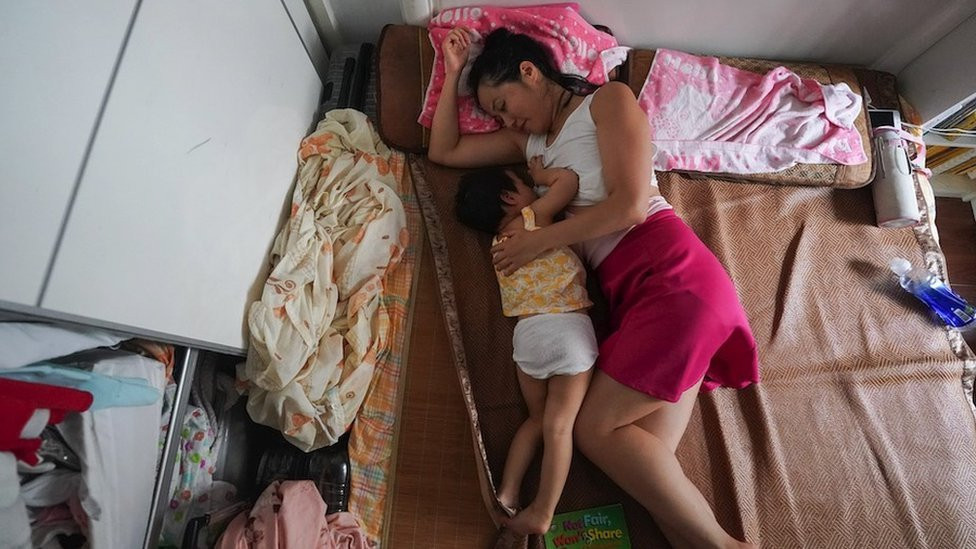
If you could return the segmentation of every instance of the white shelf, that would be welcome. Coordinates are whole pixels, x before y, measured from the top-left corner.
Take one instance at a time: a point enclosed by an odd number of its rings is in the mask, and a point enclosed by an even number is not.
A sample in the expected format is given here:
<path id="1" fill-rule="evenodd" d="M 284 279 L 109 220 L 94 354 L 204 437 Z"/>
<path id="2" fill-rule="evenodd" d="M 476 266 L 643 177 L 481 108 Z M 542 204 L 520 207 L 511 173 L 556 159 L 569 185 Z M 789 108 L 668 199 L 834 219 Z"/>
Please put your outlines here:
<path id="1" fill-rule="evenodd" d="M 971 179 L 966 176 L 944 173 L 934 175 L 929 179 L 935 196 L 959 198 L 965 201 L 972 201 L 976 196 L 976 180 Z"/>
<path id="2" fill-rule="evenodd" d="M 923 139 L 927 147 L 934 146 L 944 146 L 962 148 L 976 148 L 976 136 L 958 137 L 952 140 L 946 138 L 940 135 L 933 133 L 925 133 Z"/>

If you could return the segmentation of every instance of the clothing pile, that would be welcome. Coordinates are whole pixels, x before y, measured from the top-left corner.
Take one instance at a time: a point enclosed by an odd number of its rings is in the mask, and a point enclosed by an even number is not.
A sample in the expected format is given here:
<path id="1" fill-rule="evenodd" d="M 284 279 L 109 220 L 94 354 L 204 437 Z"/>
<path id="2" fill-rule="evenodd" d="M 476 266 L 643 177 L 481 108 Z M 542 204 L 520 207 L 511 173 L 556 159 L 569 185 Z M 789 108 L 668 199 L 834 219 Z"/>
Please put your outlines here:
<path id="1" fill-rule="evenodd" d="M 309 480 L 295 481 L 273 481 L 260 496 L 252 509 L 241 513 L 231 521 L 217 545 L 218 549 L 283 549 L 287 548 L 318 549 L 367 549 L 366 538 L 355 516 L 347 512 L 326 513 L 327 509 L 314 483 Z"/>
<path id="2" fill-rule="evenodd" d="M 229 482 L 218 480 L 214 477 L 225 466 L 228 425 L 228 411 L 236 403 L 238 395 L 234 387 L 234 377 L 205 362 L 194 377 L 190 386 L 189 406 L 185 411 L 179 433 L 177 459 L 174 464 L 168 502 L 159 541 L 159 547 L 183 547 L 187 528 L 194 518 L 218 513 L 238 503 L 238 488 Z M 174 382 L 166 386 L 160 429 L 160 449 L 168 432 L 177 387 Z"/>
<path id="3" fill-rule="evenodd" d="M 0 322 L 0 348 L 11 349 L 0 364 L 0 456 L 0 547 L 62 547 L 66 546 L 141 547 L 149 515 L 158 458 L 158 438 L 156 428 L 159 424 L 166 366 L 158 360 L 125 350 L 107 349 L 81 350 L 119 343 L 122 338 L 102 332 L 66 329 L 37 324 Z"/>

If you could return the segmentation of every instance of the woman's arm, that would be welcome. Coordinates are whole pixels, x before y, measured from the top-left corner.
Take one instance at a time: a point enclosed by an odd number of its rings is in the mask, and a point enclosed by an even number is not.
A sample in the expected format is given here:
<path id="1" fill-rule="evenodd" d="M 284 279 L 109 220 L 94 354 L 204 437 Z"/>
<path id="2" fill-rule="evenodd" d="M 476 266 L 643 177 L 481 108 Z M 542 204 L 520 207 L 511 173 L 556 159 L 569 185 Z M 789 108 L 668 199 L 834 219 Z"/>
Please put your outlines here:
<path id="1" fill-rule="evenodd" d="M 565 220 L 532 232 L 517 232 L 492 248 L 496 269 L 509 274 L 546 250 L 580 242 L 622 230 L 644 221 L 651 192 L 650 183 L 653 147 L 650 141 L 650 130 L 646 117 L 629 88 L 620 82 L 610 82 L 602 87 L 592 101 L 591 112 L 596 128 L 607 198 L 599 203 L 588 207 Z"/>
<path id="2" fill-rule="evenodd" d="M 465 28 L 457 27 L 448 34 L 442 45 L 445 69 L 445 78 L 432 123 L 428 156 L 430 160 L 447 166 L 463 168 L 516 163 L 524 160 L 525 136 L 506 128 L 487 134 L 461 136 L 458 128 L 457 105 L 457 90 L 461 71 L 465 65 L 470 47 L 470 36 Z"/>

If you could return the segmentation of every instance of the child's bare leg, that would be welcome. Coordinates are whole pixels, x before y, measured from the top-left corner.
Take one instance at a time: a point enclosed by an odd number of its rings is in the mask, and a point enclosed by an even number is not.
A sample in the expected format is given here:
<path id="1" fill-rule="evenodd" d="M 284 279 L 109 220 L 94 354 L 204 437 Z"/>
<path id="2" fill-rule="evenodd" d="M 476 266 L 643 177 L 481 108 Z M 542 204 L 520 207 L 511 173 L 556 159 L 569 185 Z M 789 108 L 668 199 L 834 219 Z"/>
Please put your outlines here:
<path id="1" fill-rule="evenodd" d="M 573 442 L 572 435 L 574 423 L 588 386 L 592 370 L 572 376 L 555 376 L 549 379 L 543 419 L 543 436 L 544 442 L 541 477 L 538 494 L 532 503 L 508 522 L 507 526 L 516 532 L 524 534 L 541 534 L 548 530 L 556 507 L 564 487 L 568 474 L 572 457 Z"/>
<path id="2" fill-rule="evenodd" d="M 520 489 L 524 475 L 535 454 L 538 446 L 542 439 L 543 416 L 547 392 L 547 381 L 533 378 L 516 368 L 519 383 L 522 395 L 528 407 L 529 416 L 518 429 L 509 448 L 501 481 L 497 496 L 501 504 L 511 509 L 518 509 Z"/>

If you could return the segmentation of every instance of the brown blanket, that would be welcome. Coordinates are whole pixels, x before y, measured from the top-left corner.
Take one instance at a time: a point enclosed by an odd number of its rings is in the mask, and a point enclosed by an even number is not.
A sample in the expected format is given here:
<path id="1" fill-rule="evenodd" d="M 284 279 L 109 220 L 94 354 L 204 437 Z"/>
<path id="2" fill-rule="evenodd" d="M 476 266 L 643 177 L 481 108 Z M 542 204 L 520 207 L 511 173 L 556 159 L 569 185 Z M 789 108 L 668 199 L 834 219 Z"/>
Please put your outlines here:
<path id="1" fill-rule="evenodd" d="M 759 344 L 762 383 L 740 391 L 722 389 L 700 396 L 677 456 L 686 473 L 711 503 L 721 524 L 734 534 L 767 547 L 976 547 L 976 426 L 972 401 L 976 358 L 958 335 L 931 322 L 923 307 L 900 289 L 884 267 L 892 256 L 901 256 L 945 274 L 944 259 L 934 236 L 930 202 L 919 192 L 924 225 L 914 229 L 876 229 L 870 188 L 871 166 L 801 165 L 785 172 L 749 176 L 736 183 L 699 175 L 658 174 L 662 193 L 722 262 L 736 284 Z M 453 217 L 453 196 L 460 171 L 447 169 L 414 155 L 410 161 L 433 252 L 446 323 L 471 424 L 485 499 L 496 519 L 502 515 L 493 498 L 510 441 L 525 414 L 511 358 L 512 319 L 502 318 L 498 291 L 488 254 L 489 239 L 461 226 Z M 394 146 L 422 154 L 427 135 L 415 121 L 433 56 L 422 27 L 388 26 L 382 35 L 378 65 L 381 133 Z M 649 515 L 580 454 L 576 454 L 558 512 L 622 502 L 635 548 L 667 545 Z M 842 67 L 792 64 L 790 68 L 823 81 L 867 85 L 876 107 L 899 108 L 892 75 Z M 621 76 L 638 91 L 654 52 L 635 50 Z M 523 487 L 527 501 L 535 493 L 538 479 L 538 459 Z M 723 60 L 740 68 L 767 70 L 772 64 L 753 60 Z M 528 545 L 541 548 L 541 539 L 533 538 Z M 857 126 L 867 135 L 864 119 Z"/>
<path id="2" fill-rule="evenodd" d="M 763 383 L 740 391 L 721 389 L 701 396 L 677 455 L 686 473 L 712 504 L 722 526 L 766 547 L 960 547 L 976 545 L 976 439 L 971 388 L 976 361 L 959 336 L 931 323 L 923 307 L 899 289 L 884 267 L 890 257 L 900 256 L 944 270 L 944 262 L 928 223 L 917 229 L 876 229 L 870 189 L 776 186 L 691 178 L 669 173 L 659 175 L 661 190 L 681 216 L 713 250 L 734 279 L 759 343 Z M 457 172 L 415 157 L 412 164 L 434 254 L 447 324 L 485 478 L 497 485 L 510 439 L 525 415 L 511 360 L 512 320 L 503 318 L 488 252 L 489 239 L 459 225 L 451 211 Z M 558 512 L 622 502 L 635 548 L 666 545 L 648 514 L 578 453 Z M 524 494 L 534 494 L 537 477 L 528 478 Z"/>

